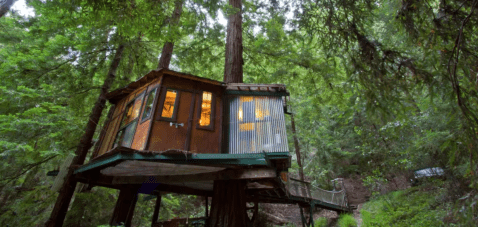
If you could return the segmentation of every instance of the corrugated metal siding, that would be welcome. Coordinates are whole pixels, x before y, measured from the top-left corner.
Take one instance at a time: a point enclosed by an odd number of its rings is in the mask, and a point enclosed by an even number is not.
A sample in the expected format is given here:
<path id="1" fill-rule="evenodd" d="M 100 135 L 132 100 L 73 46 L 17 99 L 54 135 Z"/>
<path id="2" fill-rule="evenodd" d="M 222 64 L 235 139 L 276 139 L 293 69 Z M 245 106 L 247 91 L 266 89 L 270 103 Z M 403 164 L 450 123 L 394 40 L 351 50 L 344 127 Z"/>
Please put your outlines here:
<path id="1" fill-rule="evenodd" d="M 288 145 L 285 124 L 285 120 L 283 108 L 283 102 L 281 97 L 267 96 L 237 96 L 229 99 L 229 153 L 233 154 L 250 153 L 275 152 L 288 152 Z"/>

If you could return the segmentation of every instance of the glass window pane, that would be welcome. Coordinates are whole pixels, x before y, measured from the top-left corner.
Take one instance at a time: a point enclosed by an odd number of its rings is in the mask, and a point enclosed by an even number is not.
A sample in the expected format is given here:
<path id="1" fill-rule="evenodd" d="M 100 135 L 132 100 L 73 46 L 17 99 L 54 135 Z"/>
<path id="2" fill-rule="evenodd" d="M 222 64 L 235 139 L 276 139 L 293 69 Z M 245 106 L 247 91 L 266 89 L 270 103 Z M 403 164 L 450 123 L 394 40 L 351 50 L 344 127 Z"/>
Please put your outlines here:
<path id="1" fill-rule="evenodd" d="M 176 99 L 177 95 L 177 91 L 171 90 L 167 90 L 162 111 L 161 117 L 168 118 L 172 118 L 173 116 Z"/>
<path id="2" fill-rule="evenodd" d="M 135 119 L 139 117 L 140 109 L 141 109 L 141 105 L 143 100 L 144 94 L 140 95 L 142 96 L 137 97 L 135 101 L 134 100 L 134 105 L 132 119 Z"/>
<path id="3" fill-rule="evenodd" d="M 199 122 L 200 126 L 207 126 L 211 125 L 211 121 L 212 103 L 212 93 L 210 92 L 203 92 L 202 102 L 201 107 L 200 120 Z"/>
<path id="4" fill-rule="evenodd" d="M 132 117 L 133 113 L 133 109 L 134 103 L 132 102 L 128 104 L 125 110 L 123 119 L 121 124 L 121 128 L 122 127 L 128 123 L 133 119 Z"/>
<path id="5" fill-rule="evenodd" d="M 139 115 L 139 113 L 144 95 L 144 94 L 138 97 L 133 101 L 128 104 L 125 110 L 123 120 L 121 126 L 122 127 L 126 125 L 137 118 Z"/>
<path id="6" fill-rule="evenodd" d="M 134 121 L 134 122 L 127 126 L 124 130 L 123 138 L 120 144 L 125 147 L 130 147 L 131 143 L 133 139 L 137 123 L 137 121 Z"/>
<path id="7" fill-rule="evenodd" d="M 117 147 L 122 141 L 124 137 L 124 135 L 125 129 L 123 129 L 118 132 L 113 145 L 113 148 Z"/>
<path id="8" fill-rule="evenodd" d="M 145 119 L 151 116 L 152 109 L 153 105 L 153 102 L 155 97 L 156 91 L 158 89 L 154 89 L 148 94 L 146 104 L 143 112 L 142 119 Z"/>

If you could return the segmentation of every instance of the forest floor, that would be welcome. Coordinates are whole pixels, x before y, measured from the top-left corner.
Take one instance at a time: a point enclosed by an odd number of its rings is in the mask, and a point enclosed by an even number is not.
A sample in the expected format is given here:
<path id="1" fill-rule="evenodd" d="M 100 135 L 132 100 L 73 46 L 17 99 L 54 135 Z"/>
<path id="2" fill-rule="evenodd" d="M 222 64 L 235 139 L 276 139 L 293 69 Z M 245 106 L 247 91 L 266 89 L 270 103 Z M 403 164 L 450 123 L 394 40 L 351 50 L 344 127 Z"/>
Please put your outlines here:
<path id="1" fill-rule="evenodd" d="M 294 204 L 265 204 L 261 206 L 263 210 L 262 214 L 267 223 L 277 225 L 298 226 L 302 226 L 299 206 Z M 370 191 L 363 184 L 363 179 L 357 175 L 347 178 L 343 178 L 349 204 L 356 206 L 357 210 L 354 211 L 353 215 L 360 227 L 362 222 L 360 211 L 364 203 L 368 201 L 371 195 Z M 391 179 L 387 184 L 383 186 L 381 193 L 387 193 L 392 191 L 405 189 L 411 187 L 405 176 L 396 176 L 391 178 Z M 327 226 L 331 227 L 335 226 L 339 217 L 338 212 L 318 208 L 314 214 L 314 220 L 323 217 L 327 219 Z"/>

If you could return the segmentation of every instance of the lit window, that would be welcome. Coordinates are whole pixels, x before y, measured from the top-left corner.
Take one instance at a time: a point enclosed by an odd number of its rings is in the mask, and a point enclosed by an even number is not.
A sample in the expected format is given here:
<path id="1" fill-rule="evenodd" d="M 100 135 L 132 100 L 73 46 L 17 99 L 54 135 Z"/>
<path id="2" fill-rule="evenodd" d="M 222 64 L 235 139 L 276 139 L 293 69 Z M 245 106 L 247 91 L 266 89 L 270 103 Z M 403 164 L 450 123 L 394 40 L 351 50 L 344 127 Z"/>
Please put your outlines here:
<path id="1" fill-rule="evenodd" d="M 199 125 L 202 126 L 207 126 L 211 125 L 211 121 L 212 103 L 212 93 L 210 92 L 203 92 L 200 117 Z"/>
<path id="2" fill-rule="evenodd" d="M 163 106 L 162 111 L 161 117 L 166 118 L 173 118 L 174 111 L 176 102 L 177 102 L 177 91 L 168 89 L 166 93 L 166 95 Z"/>
<path id="3" fill-rule="evenodd" d="M 214 130 L 214 125 L 215 101 L 215 97 L 213 93 L 207 91 L 203 91 L 202 94 L 197 110 L 197 116 L 199 117 L 199 121 L 197 123 L 197 128 L 201 129 Z"/>
<path id="4" fill-rule="evenodd" d="M 148 94 L 145 106 L 142 117 L 143 120 L 148 119 L 151 115 L 152 110 L 153 106 L 153 102 L 155 98 L 155 96 L 157 89 L 154 89 Z"/>

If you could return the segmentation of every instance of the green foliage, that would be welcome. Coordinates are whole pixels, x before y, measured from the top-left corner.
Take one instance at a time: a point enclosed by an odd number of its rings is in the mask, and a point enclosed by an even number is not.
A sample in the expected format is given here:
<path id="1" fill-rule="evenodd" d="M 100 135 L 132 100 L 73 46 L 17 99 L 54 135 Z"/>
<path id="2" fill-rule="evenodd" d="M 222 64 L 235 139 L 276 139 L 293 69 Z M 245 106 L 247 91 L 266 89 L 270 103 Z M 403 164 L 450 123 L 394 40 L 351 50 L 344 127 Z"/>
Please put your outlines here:
<path id="1" fill-rule="evenodd" d="M 357 226 L 357 222 L 354 217 L 350 214 L 344 214 L 340 215 L 338 220 L 337 225 L 339 227 L 355 227 Z"/>
<path id="2" fill-rule="evenodd" d="M 327 227 L 328 221 L 325 217 L 321 217 L 315 220 L 314 221 L 314 227 Z"/>
<path id="3" fill-rule="evenodd" d="M 443 219 L 447 213 L 446 209 L 449 204 L 442 200 L 441 197 L 446 194 L 446 190 L 440 186 L 443 184 L 433 185 L 428 184 L 418 187 L 410 188 L 406 190 L 393 192 L 389 194 L 381 196 L 365 204 L 360 212 L 361 212 L 363 223 L 362 221 L 363 226 L 443 226 L 444 224 Z"/>
<path id="4" fill-rule="evenodd" d="M 444 167 L 449 175 L 465 188 L 456 194 L 478 188 L 477 163 L 478 98 L 476 76 L 478 58 L 476 1 L 370 1 L 273 1 L 269 2 L 247 1 L 243 2 L 244 80 L 248 83 L 285 83 L 291 93 L 290 108 L 295 117 L 305 172 L 315 186 L 332 189 L 331 179 L 362 174 L 366 186 L 378 196 L 392 175 L 408 173 L 413 170 L 433 166 Z M 14 13 L 0 19 L 0 41 L 0 224 L 15 226 L 42 225 L 49 213 L 56 194 L 47 190 L 54 179 L 45 177 L 46 172 L 56 169 L 65 157 L 75 149 L 93 104 L 97 98 L 115 47 L 120 43 L 127 44 L 113 88 L 120 87 L 139 78 L 157 66 L 157 59 L 164 41 L 176 42 L 171 69 L 218 80 L 223 78 L 225 27 L 219 23 L 219 12 L 226 15 L 236 12 L 221 1 L 186 1 L 179 25 L 168 24 L 175 1 L 35 1 L 27 1 L 34 8 L 35 16 L 26 19 Z M 72 207 L 72 214 L 91 225 L 104 224 L 117 195 L 111 190 L 95 189 L 78 195 L 76 201 L 86 204 L 94 198 L 101 197 L 108 200 L 88 210 Z M 160 217 L 165 219 L 201 215 L 204 208 L 195 197 L 163 196 L 163 208 Z M 433 224 L 397 208 L 401 204 L 384 206 L 403 216 L 382 216 L 406 225 Z M 477 201 L 471 196 L 456 204 L 452 219 L 469 220 L 476 216 L 470 207 Z M 144 226 L 151 218 L 154 200 L 139 201 L 133 223 Z M 433 210 L 428 213 L 420 213 L 420 217 L 434 218 L 440 211 Z M 372 209 L 363 212 L 363 217 L 373 217 L 376 211 Z M 364 218 L 374 225 L 381 225 L 380 219 Z M 291 172 L 296 173 L 299 165 L 293 160 Z M 294 153 L 292 134 L 289 133 L 290 150 Z M 417 196 L 417 200 L 422 201 L 417 190 L 409 194 Z"/>

